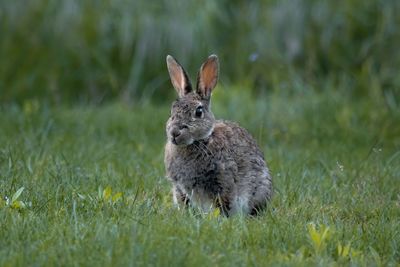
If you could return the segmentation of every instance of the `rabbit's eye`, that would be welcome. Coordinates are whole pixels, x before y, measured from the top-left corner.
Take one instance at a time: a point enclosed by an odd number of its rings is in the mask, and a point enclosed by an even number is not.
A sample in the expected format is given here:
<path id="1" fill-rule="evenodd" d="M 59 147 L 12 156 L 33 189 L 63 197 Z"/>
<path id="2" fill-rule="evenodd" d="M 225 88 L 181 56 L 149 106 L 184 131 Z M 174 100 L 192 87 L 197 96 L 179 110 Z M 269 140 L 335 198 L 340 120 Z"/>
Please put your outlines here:
<path id="1" fill-rule="evenodd" d="M 198 108 L 197 106 L 195 113 L 195 117 L 200 118 L 202 117 L 203 113 L 203 108 L 204 107 L 200 106 Z"/>

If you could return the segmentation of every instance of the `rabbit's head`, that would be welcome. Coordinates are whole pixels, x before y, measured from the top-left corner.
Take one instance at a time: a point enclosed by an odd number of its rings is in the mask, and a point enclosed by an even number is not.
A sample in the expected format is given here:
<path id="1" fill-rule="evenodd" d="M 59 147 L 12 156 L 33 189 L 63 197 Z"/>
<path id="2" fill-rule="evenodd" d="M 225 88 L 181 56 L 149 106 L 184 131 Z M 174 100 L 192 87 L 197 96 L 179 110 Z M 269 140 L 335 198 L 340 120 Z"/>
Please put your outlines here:
<path id="1" fill-rule="evenodd" d="M 196 90 L 193 89 L 187 74 L 183 68 L 173 57 L 168 55 L 166 60 L 171 81 L 179 97 L 172 105 L 170 117 L 167 122 L 166 130 L 168 139 L 174 144 L 183 146 L 192 144 L 195 141 L 205 139 L 210 136 L 214 128 L 215 119 L 211 109 L 210 101 L 211 93 L 216 85 L 218 77 L 218 58 L 214 55 L 209 56 L 207 60 L 202 65 L 199 72 L 197 80 Z"/>

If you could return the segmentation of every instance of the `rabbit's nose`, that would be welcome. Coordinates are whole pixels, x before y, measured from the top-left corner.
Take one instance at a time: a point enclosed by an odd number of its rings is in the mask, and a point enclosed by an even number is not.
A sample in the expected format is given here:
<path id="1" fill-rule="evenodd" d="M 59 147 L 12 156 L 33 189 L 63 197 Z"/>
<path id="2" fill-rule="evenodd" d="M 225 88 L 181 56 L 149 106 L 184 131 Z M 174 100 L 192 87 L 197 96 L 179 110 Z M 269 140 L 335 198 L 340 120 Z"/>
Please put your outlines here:
<path id="1" fill-rule="evenodd" d="M 171 134 L 173 138 L 174 138 L 178 137 L 181 133 L 181 132 L 178 128 L 174 128 L 173 130 L 172 128 Z"/>

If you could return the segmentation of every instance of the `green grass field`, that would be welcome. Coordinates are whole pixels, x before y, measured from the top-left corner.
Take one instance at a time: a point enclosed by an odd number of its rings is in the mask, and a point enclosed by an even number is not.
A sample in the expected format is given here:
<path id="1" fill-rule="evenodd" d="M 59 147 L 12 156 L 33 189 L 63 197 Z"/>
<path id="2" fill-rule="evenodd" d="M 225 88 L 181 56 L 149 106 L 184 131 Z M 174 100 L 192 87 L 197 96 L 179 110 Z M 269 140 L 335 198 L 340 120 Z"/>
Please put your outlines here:
<path id="1" fill-rule="evenodd" d="M 204 214 L 194 210 L 176 210 L 172 205 L 169 183 L 165 180 L 163 165 L 164 125 L 169 113 L 169 105 L 143 104 L 132 106 L 116 103 L 100 106 L 48 107 L 32 100 L 20 106 L 2 104 L 0 115 L 0 266 L 111 266 L 189 266 L 336 265 L 399 266 L 400 258 L 400 111 L 378 97 L 355 99 L 344 93 L 332 90 L 320 94 L 305 90 L 288 95 L 277 92 L 257 98 L 236 88 L 217 88 L 212 106 L 216 117 L 238 121 L 254 135 L 264 152 L 274 178 L 274 197 L 269 208 L 261 216 L 254 218 L 237 217 L 223 218 L 216 213 Z M 19 196 L 15 193 L 23 187 Z"/>

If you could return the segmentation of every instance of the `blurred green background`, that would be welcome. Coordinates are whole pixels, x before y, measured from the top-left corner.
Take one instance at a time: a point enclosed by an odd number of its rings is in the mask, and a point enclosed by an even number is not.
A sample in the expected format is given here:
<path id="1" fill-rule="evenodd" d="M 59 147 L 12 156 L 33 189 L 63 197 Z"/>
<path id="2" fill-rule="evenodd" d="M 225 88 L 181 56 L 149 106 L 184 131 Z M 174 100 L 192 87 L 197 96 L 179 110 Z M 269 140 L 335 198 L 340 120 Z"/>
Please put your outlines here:
<path id="1" fill-rule="evenodd" d="M 102 1 L 55 0 L 26 0 L 0 1 L 0 102 L 4 103 L 36 100 L 56 104 L 93 103 L 97 104 L 120 99 L 130 103 L 144 100 L 161 101 L 174 93 L 168 79 L 164 58 L 168 54 L 174 55 L 187 69 L 193 78 L 202 61 L 211 53 L 219 54 L 221 64 L 221 85 L 226 86 L 233 84 L 249 88 L 256 94 L 263 94 L 272 90 L 286 91 L 291 94 L 305 90 L 344 90 L 356 97 L 381 97 L 389 109 L 396 108 L 400 101 L 400 77 L 397 72 L 400 65 L 400 30 L 400 0 L 367 1 L 363 0 L 331 1 L 298 0 L 292 1 L 179 1 L 173 0 L 143 1 L 110 0 Z"/>

